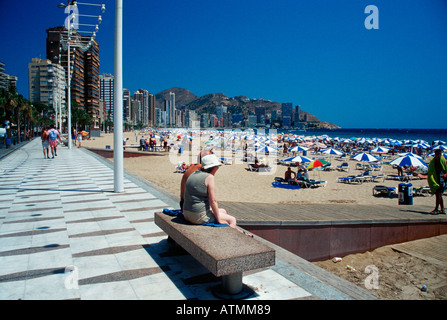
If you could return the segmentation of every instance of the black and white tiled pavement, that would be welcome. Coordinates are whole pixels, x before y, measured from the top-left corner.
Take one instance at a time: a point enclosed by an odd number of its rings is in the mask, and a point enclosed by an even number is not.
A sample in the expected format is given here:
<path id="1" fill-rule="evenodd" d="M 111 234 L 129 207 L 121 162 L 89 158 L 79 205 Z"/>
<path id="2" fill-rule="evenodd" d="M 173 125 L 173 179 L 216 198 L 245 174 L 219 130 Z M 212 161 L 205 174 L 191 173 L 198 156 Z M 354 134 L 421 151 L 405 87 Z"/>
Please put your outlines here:
<path id="1" fill-rule="evenodd" d="M 0 300 L 35 299 L 41 300 L 82 299 L 131 299 L 171 300 L 190 299 L 215 299 L 210 289 L 220 282 L 189 255 L 174 250 L 166 240 L 168 236 L 155 225 L 153 220 L 154 212 L 171 206 L 148 188 L 143 188 L 130 177 L 126 175 L 124 184 L 125 192 L 121 194 L 113 193 L 113 168 L 85 150 L 60 146 L 55 159 L 44 159 L 39 139 L 35 139 L 7 156 L 0 159 Z M 270 299 L 274 300 L 297 299 L 321 299 L 282 275 L 273 267 L 244 275 L 244 283 L 254 288 L 256 293 L 250 299 Z M 336 298 L 347 298 L 334 294 Z"/>

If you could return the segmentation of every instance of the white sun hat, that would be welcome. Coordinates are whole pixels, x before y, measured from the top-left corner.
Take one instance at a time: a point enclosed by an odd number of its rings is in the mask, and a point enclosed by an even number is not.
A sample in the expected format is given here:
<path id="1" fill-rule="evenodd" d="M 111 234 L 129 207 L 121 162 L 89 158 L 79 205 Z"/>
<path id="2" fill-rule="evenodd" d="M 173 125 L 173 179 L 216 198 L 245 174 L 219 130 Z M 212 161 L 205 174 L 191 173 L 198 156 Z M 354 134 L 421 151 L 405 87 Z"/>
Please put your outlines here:
<path id="1" fill-rule="evenodd" d="M 216 156 L 217 155 L 212 154 L 210 155 L 203 156 L 201 160 L 202 168 L 206 170 L 213 167 L 222 165 L 221 164 L 221 163 Z"/>

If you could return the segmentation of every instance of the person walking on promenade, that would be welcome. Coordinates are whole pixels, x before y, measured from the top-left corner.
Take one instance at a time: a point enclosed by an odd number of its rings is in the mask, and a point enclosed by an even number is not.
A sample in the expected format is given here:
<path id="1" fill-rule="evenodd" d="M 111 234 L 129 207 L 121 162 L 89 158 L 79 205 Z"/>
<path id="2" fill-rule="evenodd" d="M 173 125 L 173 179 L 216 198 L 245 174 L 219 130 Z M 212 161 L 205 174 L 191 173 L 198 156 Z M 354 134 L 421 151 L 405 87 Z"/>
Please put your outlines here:
<path id="1" fill-rule="evenodd" d="M 49 160 L 49 140 L 47 132 L 48 131 L 47 127 L 44 127 L 41 134 L 42 145 L 44 157 L 44 159 L 48 158 Z"/>
<path id="2" fill-rule="evenodd" d="M 51 125 L 51 127 L 49 131 L 48 130 L 47 135 L 49 139 L 49 144 L 51 148 L 52 156 L 53 159 L 56 155 L 57 157 L 57 147 L 58 141 L 61 142 L 61 138 L 59 132 L 55 129 L 54 125 Z"/>
<path id="3" fill-rule="evenodd" d="M 80 127 L 77 133 L 78 147 L 79 148 L 81 148 L 81 143 L 83 138 L 82 134 L 82 130 Z"/>
<path id="4" fill-rule="evenodd" d="M 76 146 L 77 134 L 76 130 L 74 126 L 72 126 L 72 138 L 73 146 Z"/>
<path id="5" fill-rule="evenodd" d="M 435 194 L 436 201 L 434 210 L 429 213 L 434 214 L 445 214 L 445 210 L 442 195 L 445 189 L 445 181 L 447 181 L 447 164 L 446 160 L 442 155 L 442 150 L 436 149 L 434 158 L 429 163 L 427 179 L 432 194 Z M 443 178 L 443 182 L 441 178 Z"/>

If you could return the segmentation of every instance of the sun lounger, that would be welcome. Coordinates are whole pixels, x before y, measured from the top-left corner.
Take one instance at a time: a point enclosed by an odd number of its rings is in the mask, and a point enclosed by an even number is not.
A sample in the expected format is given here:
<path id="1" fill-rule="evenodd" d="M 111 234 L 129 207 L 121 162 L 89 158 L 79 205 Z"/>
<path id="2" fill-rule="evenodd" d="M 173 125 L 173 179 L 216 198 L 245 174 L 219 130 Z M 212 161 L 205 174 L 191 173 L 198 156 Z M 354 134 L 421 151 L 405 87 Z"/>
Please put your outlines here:
<path id="1" fill-rule="evenodd" d="M 382 166 L 378 165 L 367 165 L 366 164 L 365 169 L 373 171 L 381 171 L 383 170 Z"/>
<path id="2" fill-rule="evenodd" d="M 371 181 L 373 182 L 377 182 L 381 180 L 383 182 L 385 180 L 385 176 L 384 174 L 381 174 L 377 175 L 373 175 Z"/>
<path id="3" fill-rule="evenodd" d="M 411 179 L 410 175 L 406 175 L 402 176 L 398 175 L 387 175 L 386 178 L 388 180 L 397 180 L 407 182 Z"/>
<path id="4" fill-rule="evenodd" d="M 317 181 L 313 180 L 309 181 L 303 180 L 296 180 L 296 183 L 302 188 L 309 188 L 324 187 L 327 185 L 327 181 Z"/>
<path id="5" fill-rule="evenodd" d="M 231 165 L 232 163 L 232 159 L 230 158 L 220 158 L 221 162 L 225 165 Z"/>
<path id="6" fill-rule="evenodd" d="M 296 190 L 301 188 L 301 186 L 297 184 L 292 184 L 276 181 L 271 183 L 274 188 L 280 188 L 285 189 Z"/>
<path id="7" fill-rule="evenodd" d="M 254 165 L 252 164 L 248 164 L 248 171 L 257 172 L 270 172 L 272 168 L 273 167 L 268 166 L 264 166 L 254 167 Z"/>
<path id="8" fill-rule="evenodd" d="M 354 182 L 356 182 L 360 184 L 364 182 L 368 182 L 373 181 L 373 177 L 375 176 L 370 175 L 368 171 L 365 171 L 365 172 L 359 175 L 354 176 L 340 177 L 338 178 L 338 182 L 350 183 L 351 184 Z"/>
<path id="9" fill-rule="evenodd" d="M 373 196 L 381 195 L 385 194 L 389 197 L 391 197 L 392 194 L 396 194 L 396 187 L 390 187 L 378 185 L 376 185 L 373 189 Z"/>
<path id="10" fill-rule="evenodd" d="M 338 182 L 348 183 L 352 184 L 352 182 L 360 182 L 356 180 L 353 180 L 357 177 L 355 176 L 349 176 L 345 177 L 340 177 L 338 178 Z"/>
<path id="11" fill-rule="evenodd" d="M 340 171 L 349 171 L 349 163 L 345 162 L 341 164 L 342 165 L 337 166 L 337 170 Z"/>
<path id="12" fill-rule="evenodd" d="M 431 192 L 429 187 L 428 186 L 424 186 L 426 187 L 416 188 L 415 187 L 414 192 L 415 196 L 426 196 L 431 195 Z"/>

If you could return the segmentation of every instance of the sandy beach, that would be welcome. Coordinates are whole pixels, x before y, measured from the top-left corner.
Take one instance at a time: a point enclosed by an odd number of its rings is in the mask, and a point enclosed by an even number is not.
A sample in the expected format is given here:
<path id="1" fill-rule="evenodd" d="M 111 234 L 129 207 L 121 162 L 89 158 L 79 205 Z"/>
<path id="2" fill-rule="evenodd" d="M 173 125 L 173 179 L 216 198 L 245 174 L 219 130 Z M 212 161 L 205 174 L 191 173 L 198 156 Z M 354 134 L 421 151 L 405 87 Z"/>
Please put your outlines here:
<path id="1" fill-rule="evenodd" d="M 374 197 L 372 191 L 374 185 L 384 185 L 390 187 L 396 187 L 396 192 L 400 181 L 396 180 L 389 180 L 374 182 L 367 182 L 360 184 L 339 183 L 337 178 L 360 174 L 364 171 L 356 169 L 356 165 L 360 162 L 353 160 L 349 160 L 350 171 L 324 171 L 320 169 L 309 171 L 310 178 L 316 180 L 327 181 L 326 187 L 292 190 L 273 188 L 272 183 L 275 177 L 283 177 L 287 167 L 282 165 L 272 166 L 272 173 L 260 173 L 247 171 L 247 163 L 241 162 L 230 165 L 222 165 L 216 176 L 216 189 L 218 200 L 222 201 L 243 202 L 274 203 L 345 203 L 371 205 L 394 205 L 398 203 L 397 195 L 391 198 L 382 196 Z M 124 158 L 124 165 L 126 169 L 158 185 L 168 191 L 177 195 L 179 194 L 179 186 L 182 174 L 175 171 L 178 162 L 182 161 L 183 157 L 179 156 L 177 150 L 170 153 L 159 153 L 163 156 L 149 156 L 134 158 Z M 82 141 L 82 146 L 89 148 L 96 148 L 105 149 L 106 144 L 113 148 L 113 134 L 104 134 L 100 137 Z M 434 205 L 434 196 L 419 196 L 413 198 L 413 203 L 419 205 L 426 205 L 433 209 Z M 375 175 L 397 174 L 397 170 L 388 165 L 383 165 L 383 170 L 371 172 Z M 136 141 L 135 133 L 126 131 L 123 136 L 129 138 L 128 145 L 135 145 L 140 143 Z M 411 181 L 415 189 L 429 185 L 425 179 Z M 343 162 L 332 158 L 332 166 L 336 167 Z M 314 157 L 313 153 L 307 156 Z"/>
<path id="2" fill-rule="evenodd" d="M 375 185 L 382 185 L 397 188 L 400 182 L 396 180 L 388 180 L 376 182 L 367 182 L 360 184 L 339 183 L 337 178 L 363 173 L 356 168 L 357 161 L 349 160 L 349 172 L 335 170 L 331 171 L 313 170 L 309 172 L 311 179 L 327 181 L 326 187 L 293 190 L 273 188 L 272 183 L 275 177 L 283 177 L 287 167 L 282 165 L 274 166 L 271 174 L 262 174 L 248 171 L 247 163 L 235 163 L 231 165 L 222 165 L 216 175 L 216 190 L 218 201 L 266 203 L 294 203 L 298 204 L 311 203 L 317 203 L 338 204 L 336 203 L 371 205 L 377 206 L 398 204 L 398 197 L 374 196 L 372 190 Z M 358 270 L 364 270 L 365 266 L 373 264 L 380 269 L 380 289 L 370 291 L 384 299 L 447 299 L 447 271 L 441 266 L 430 263 L 407 254 L 394 251 L 391 247 L 387 246 L 370 252 L 343 257 L 343 262 L 335 264 L 331 260 L 314 263 L 337 275 L 357 284 L 362 287 L 367 274 L 360 272 L 347 272 L 346 265 L 352 265 Z M 182 174 L 175 171 L 177 163 L 182 160 L 176 150 L 156 156 L 148 156 L 124 159 L 124 165 L 127 170 L 152 182 L 172 193 L 178 195 Z M 113 148 L 113 134 L 102 134 L 101 137 L 82 141 L 82 147 L 104 149 L 107 144 Z M 433 209 L 435 200 L 433 196 L 416 196 L 412 199 L 414 204 L 427 206 L 427 213 Z M 129 137 L 128 145 L 138 145 L 141 135 L 133 132 L 125 132 L 124 138 Z M 383 171 L 376 171 L 372 174 L 397 174 L 397 170 L 388 165 L 383 164 Z M 411 180 L 414 188 L 427 186 L 426 179 Z M 421 288 L 424 283 L 439 289 L 422 292 Z M 330 159 L 333 166 L 339 166 L 342 162 L 334 159 Z M 316 155 L 308 154 L 310 158 Z"/>

